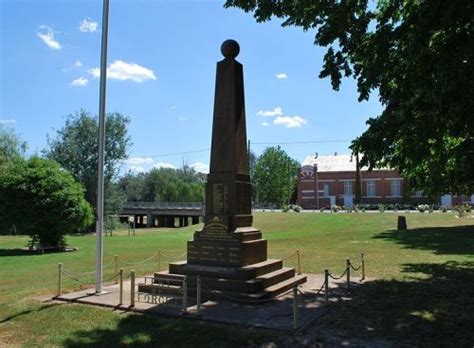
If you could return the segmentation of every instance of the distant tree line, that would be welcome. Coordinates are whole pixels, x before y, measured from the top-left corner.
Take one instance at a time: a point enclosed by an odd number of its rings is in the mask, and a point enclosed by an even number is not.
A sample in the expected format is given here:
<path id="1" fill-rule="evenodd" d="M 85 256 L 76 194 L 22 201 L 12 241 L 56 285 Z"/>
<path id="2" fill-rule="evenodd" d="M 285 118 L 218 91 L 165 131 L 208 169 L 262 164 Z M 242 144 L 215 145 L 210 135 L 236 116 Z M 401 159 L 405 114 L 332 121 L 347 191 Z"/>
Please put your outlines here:
<path id="1" fill-rule="evenodd" d="M 146 201 L 147 202 L 202 202 L 204 199 L 204 186 L 206 175 L 198 173 L 191 167 L 184 165 L 182 169 L 162 168 L 153 168 L 148 172 L 135 174 L 130 172 L 125 175 L 118 180 L 117 185 L 121 192 L 123 192 L 128 202 Z"/>

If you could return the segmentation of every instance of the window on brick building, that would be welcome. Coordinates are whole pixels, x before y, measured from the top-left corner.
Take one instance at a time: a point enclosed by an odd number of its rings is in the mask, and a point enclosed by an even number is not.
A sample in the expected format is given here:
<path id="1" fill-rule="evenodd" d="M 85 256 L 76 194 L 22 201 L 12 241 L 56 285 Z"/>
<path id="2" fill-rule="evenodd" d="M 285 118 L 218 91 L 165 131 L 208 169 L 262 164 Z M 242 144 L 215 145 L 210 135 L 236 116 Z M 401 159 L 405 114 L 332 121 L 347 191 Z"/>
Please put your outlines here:
<path id="1" fill-rule="evenodd" d="M 376 196 L 376 184 L 375 180 L 368 180 L 367 183 L 367 197 L 372 197 Z"/>
<path id="2" fill-rule="evenodd" d="M 416 197 L 421 197 L 423 196 L 423 192 L 420 190 L 416 191 L 414 193 L 415 198 Z"/>
<path id="3" fill-rule="evenodd" d="M 344 195 L 352 195 L 353 193 L 352 182 L 350 181 L 344 181 Z"/>
<path id="4" fill-rule="evenodd" d="M 391 183 L 391 196 L 401 196 L 400 180 L 392 180 Z"/>
<path id="5" fill-rule="evenodd" d="M 324 183 L 326 184 L 323 185 L 323 189 L 324 195 L 325 197 L 329 196 L 329 184 Z"/>

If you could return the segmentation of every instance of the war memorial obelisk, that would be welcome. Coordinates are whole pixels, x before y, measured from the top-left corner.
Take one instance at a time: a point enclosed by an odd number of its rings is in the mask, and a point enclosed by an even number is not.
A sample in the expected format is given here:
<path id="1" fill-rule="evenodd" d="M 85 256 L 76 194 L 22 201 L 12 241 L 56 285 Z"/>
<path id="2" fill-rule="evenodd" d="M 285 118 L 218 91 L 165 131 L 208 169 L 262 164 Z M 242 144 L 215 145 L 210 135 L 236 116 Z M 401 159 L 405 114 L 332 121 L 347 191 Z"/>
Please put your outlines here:
<path id="1" fill-rule="evenodd" d="M 202 230 L 195 232 L 193 240 L 187 242 L 187 260 L 169 264 L 169 274 L 181 274 L 190 276 L 192 284 L 196 276 L 201 276 L 207 287 L 230 294 L 241 299 L 267 299 L 287 290 L 294 285 L 306 282 L 306 276 L 295 276 L 294 268 L 284 268 L 281 260 L 267 260 L 267 242 L 260 231 L 252 226 L 251 195 L 252 186 L 250 181 L 246 131 L 243 71 L 243 66 L 235 60 L 240 50 L 239 44 L 233 40 L 226 40 L 221 47 L 221 51 L 225 58 L 217 63 L 210 166 L 205 192 L 205 208 L 204 225 Z"/>

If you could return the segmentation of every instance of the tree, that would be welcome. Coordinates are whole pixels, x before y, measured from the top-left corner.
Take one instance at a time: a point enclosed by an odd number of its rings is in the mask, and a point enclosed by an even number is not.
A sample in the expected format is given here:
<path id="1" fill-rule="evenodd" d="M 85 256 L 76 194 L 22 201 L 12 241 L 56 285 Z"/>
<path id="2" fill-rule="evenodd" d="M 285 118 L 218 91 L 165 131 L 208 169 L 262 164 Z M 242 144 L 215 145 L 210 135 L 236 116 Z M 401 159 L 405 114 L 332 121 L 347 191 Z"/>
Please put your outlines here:
<path id="1" fill-rule="evenodd" d="M 127 201 L 145 201 L 150 202 L 154 201 L 169 202 L 202 202 L 204 198 L 204 177 L 185 164 L 182 169 L 162 168 L 154 168 L 146 173 L 133 174 L 129 173 L 120 179 L 118 183 L 119 186 L 127 196 Z"/>
<path id="2" fill-rule="evenodd" d="M 7 127 L 0 123 L 0 166 L 19 158 L 23 157 L 24 154 L 27 148 L 27 144 L 21 140 L 17 134 L 11 129 Z"/>
<path id="3" fill-rule="evenodd" d="M 0 221 L 3 229 L 16 231 L 23 234 L 28 234 L 34 238 L 38 237 L 42 246 L 51 246 L 60 247 L 65 245 L 64 237 L 66 233 L 76 232 L 88 226 L 92 221 L 92 210 L 89 204 L 84 198 L 84 188 L 74 180 L 73 176 L 63 169 L 53 161 L 37 157 L 33 157 L 27 160 L 19 159 L 0 173 Z"/>
<path id="4" fill-rule="evenodd" d="M 351 146 L 354 152 L 362 154 L 361 165 L 368 165 L 370 169 L 379 166 L 397 168 L 402 176 L 410 181 L 412 186 L 431 194 L 446 192 L 459 193 L 474 193 L 474 118 L 471 113 L 474 108 L 474 21 L 474 2 L 470 0 L 449 1 L 441 0 L 422 1 L 392 0 L 378 0 L 374 3 L 367 0 L 328 1 L 286 0 L 275 1 L 265 0 L 226 0 L 225 7 L 235 6 L 247 11 L 253 11 L 258 22 L 270 20 L 273 16 L 284 19 L 282 26 L 294 26 L 316 31 L 314 44 L 327 47 L 320 78 L 330 77 L 334 89 L 338 91 L 343 76 L 356 78 L 360 101 L 368 99 L 373 90 L 377 93 L 384 109 L 381 114 L 368 120 L 369 127 Z"/>
<path id="5" fill-rule="evenodd" d="M 84 185 L 86 192 L 86 199 L 94 207 L 96 206 L 97 192 L 98 148 L 98 125 L 97 118 L 81 109 L 77 114 L 67 116 L 64 127 L 58 131 L 54 139 L 48 138 L 49 149 L 45 151 L 47 157 L 54 160 L 71 173 L 75 179 Z M 110 193 L 114 193 L 112 183 L 118 171 L 120 162 L 128 157 L 127 152 L 131 145 L 131 141 L 127 129 L 131 119 L 118 113 L 109 113 L 106 118 L 106 134 L 104 168 L 104 177 L 106 197 L 105 204 L 107 213 L 117 213 L 110 207 L 118 204 L 108 204 L 111 198 Z"/>
<path id="6" fill-rule="evenodd" d="M 275 203 L 281 206 L 289 203 L 297 184 L 297 173 L 300 166 L 298 162 L 288 156 L 284 150 L 279 146 L 276 147 L 269 147 L 264 150 L 263 154 L 259 157 L 255 166 L 254 177 L 255 185 L 254 190 L 256 190 L 258 195 L 258 201 L 266 203 Z"/>

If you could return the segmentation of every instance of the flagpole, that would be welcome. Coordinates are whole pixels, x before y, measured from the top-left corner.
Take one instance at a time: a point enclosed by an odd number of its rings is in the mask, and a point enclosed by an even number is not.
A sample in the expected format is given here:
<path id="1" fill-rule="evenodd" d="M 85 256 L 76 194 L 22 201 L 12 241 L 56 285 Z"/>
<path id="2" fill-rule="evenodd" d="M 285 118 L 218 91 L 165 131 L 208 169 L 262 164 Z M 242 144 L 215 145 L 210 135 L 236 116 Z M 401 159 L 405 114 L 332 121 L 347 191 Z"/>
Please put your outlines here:
<path id="1" fill-rule="evenodd" d="M 102 293 L 103 269 L 103 240 L 104 218 L 104 165 L 105 143 L 105 122 L 106 100 L 106 85 L 107 49 L 108 27 L 109 0 L 103 0 L 102 30 L 101 51 L 100 79 L 99 114 L 98 154 L 98 180 L 97 201 L 97 205 L 96 209 L 97 213 L 96 232 L 96 276 L 95 293 L 98 294 Z"/>

